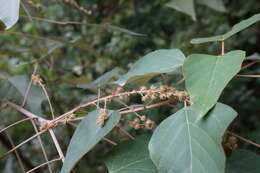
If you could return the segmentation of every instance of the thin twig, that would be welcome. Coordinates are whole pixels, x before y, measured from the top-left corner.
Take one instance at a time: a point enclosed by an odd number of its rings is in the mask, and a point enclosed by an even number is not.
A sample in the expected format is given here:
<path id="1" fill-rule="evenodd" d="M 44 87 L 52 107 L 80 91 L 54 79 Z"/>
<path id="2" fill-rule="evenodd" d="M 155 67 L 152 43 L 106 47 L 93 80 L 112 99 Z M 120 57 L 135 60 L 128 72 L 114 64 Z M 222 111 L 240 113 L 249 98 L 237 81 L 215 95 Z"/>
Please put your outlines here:
<path id="1" fill-rule="evenodd" d="M 58 159 L 54 159 L 52 160 L 39 165 L 28 171 L 25 173 L 30 173 L 37 169 L 46 165 L 47 163 L 49 166 L 50 163 L 61 160 L 60 158 L 56 158 Z"/>
<path id="2" fill-rule="evenodd" d="M 47 91 L 45 87 L 41 82 L 40 85 L 43 90 L 48 101 L 49 105 L 51 111 L 52 119 L 55 119 L 55 117 L 52 105 Z"/>
<path id="3" fill-rule="evenodd" d="M 32 85 L 32 78 L 30 78 L 30 81 L 27 87 L 24 98 L 22 105 L 22 107 L 24 107 L 28 96 L 30 90 Z M 39 64 L 36 64 L 32 75 L 35 75 L 37 71 L 38 65 Z"/>
<path id="4" fill-rule="evenodd" d="M 118 144 L 113 141 L 105 137 L 102 138 L 102 139 L 107 142 L 115 146 Z"/>
<path id="5" fill-rule="evenodd" d="M 226 133 L 227 133 L 231 135 L 236 137 L 241 140 L 254 146 L 258 148 L 260 148 L 260 144 L 258 144 L 241 136 L 238 135 L 232 132 L 227 130 Z"/>
<path id="6" fill-rule="evenodd" d="M 13 148 L 7 152 L 0 156 L 0 160 L 12 152 L 15 151 L 15 150 L 23 145 L 28 142 L 40 135 L 44 133 L 45 131 L 46 133 L 46 130 L 42 130 L 44 131 L 41 131 L 38 133 L 25 140 L 19 144 L 17 145 Z"/>
<path id="7" fill-rule="evenodd" d="M 42 140 L 40 136 L 37 137 L 41 148 L 46 162 L 50 161 L 48 159 L 48 157 L 46 151 L 43 144 Z M 36 133 L 36 134 L 39 133 L 39 132 L 34 121 L 35 120 L 31 120 L 33 126 Z M 52 173 L 52 170 L 50 164 L 48 164 L 48 169 L 50 173 Z"/>
<path id="8" fill-rule="evenodd" d="M 4 128 L 0 130 L 0 134 L 1 133 L 9 128 L 10 128 L 20 123 L 25 121 L 30 120 L 30 118 L 27 118 L 17 121 L 16 122 L 11 124 Z"/>
<path id="9" fill-rule="evenodd" d="M 121 130 L 119 131 L 121 131 L 125 134 L 131 139 L 134 140 L 135 138 L 128 132 L 122 127 L 119 125 L 116 126 Z"/>
<path id="10" fill-rule="evenodd" d="M 60 146 L 58 141 L 52 129 L 49 129 L 49 132 L 51 136 L 57 150 L 60 157 L 62 161 L 63 162 L 64 162 L 64 158 L 65 158 Z"/>
<path id="11" fill-rule="evenodd" d="M 246 77 L 255 78 L 259 78 L 260 76 L 260 75 L 236 75 L 236 77 Z"/>
<path id="12" fill-rule="evenodd" d="M 27 117 L 31 119 L 35 119 L 41 122 L 50 122 L 50 121 L 36 115 L 23 108 L 22 107 L 15 104 L 11 102 L 8 101 L 4 103 L 6 104 L 6 105 L 11 107 L 18 111 Z"/>
<path id="13" fill-rule="evenodd" d="M 221 56 L 224 56 L 225 52 L 224 44 L 224 40 L 222 40 L 221 43 Z"/>
<path id="14" fill-rule="evenodd" d="M 259 60 L 254 60 L 256 61 L 253 61 L 247 64 L 242 67 L 241 66 L 241 70 L 247 69 L 248 68 L 255 64 L 260 62 Z"/>
<path id="15" fill-rule="evenodd" d="M 49 19 L 43 18 L 32 16 L 30 17 L 33 19 L 39 21 L 51 23 L 55 24 L 66 25 L 78 25 L 93 26 L 99 26 L 99 24 L 92 24 L 79 22 L 73 21 L 60 21 Z M 22 18 L 27 18 L 29 17 L 25 16 L 21 15 Z"/>
<path id="16" fill-rule="evenodd" d="M 23 164 L 22 160 L 18 152 L 16 150 L 14 151 L 17 158 L 19 164 L 23 172 L 27 172 L 25 170 L 25 168 Z M 9 141 L 12 147 L 15 147 L 14 143 L 11 137 L 6 133 L 4 134 L 8 137 L 7 138 Z"/>

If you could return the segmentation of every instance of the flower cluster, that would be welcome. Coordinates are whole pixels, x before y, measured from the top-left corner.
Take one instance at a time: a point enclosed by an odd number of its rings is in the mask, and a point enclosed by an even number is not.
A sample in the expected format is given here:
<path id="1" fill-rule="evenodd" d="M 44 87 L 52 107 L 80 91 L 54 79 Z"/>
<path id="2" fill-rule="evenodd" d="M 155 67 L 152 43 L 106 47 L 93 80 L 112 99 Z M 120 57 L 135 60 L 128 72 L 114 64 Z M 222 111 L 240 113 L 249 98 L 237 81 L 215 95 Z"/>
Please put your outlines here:
<path id="1" fill-rule="evenodd" d="M 35 76 L 34 74 L 31 76 L 33 85 L 38 86 L 39 86 L 43 85 L 43 81 L 41 77 L 39 76 L 41 75 L 36 74 Z"/>
<path id="2" fill-rule="evenodd" d="M 169 99 L 173 101 L 181 101 L 181 102 L 185 101 L 188 103 L 190 103 L 190 101 L 188 93 L 185 91 L 180 91 L 173 87 L 172 87 L 165 85 L 158 87 L 151 85 L 149 89 L 148 89 L 145 87 L 144 86 L 140 88 L 140 93 L 142 96 L 142 101 L 160 99 L 162 100 Z"/>
<path id="3" fill-rule="evenodd" d="M 130 127 L 134 128 L 136 130 L 140 130 L 138 129 L 145 128 L 151 130 L 155 128 L 156 127 L 156 123 L 152 120 L 149 119 L 144 115 L 141 116 L 136 118 L 132 121 L 129 122 Z"/>

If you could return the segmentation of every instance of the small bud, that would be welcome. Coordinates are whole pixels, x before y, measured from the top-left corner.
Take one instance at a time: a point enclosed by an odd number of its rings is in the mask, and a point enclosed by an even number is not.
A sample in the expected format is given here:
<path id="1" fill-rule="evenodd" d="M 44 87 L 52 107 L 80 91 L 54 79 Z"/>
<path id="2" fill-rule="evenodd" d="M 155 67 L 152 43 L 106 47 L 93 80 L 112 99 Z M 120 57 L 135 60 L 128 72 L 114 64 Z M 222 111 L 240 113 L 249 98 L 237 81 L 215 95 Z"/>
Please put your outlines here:
<path id="1" fill-rule="evenodd" d="M 141 127 L 141 125 L 140 124 L 136 124 L 134 127 L 135 130 L 139 130 Z"/>
<path id="2" fill-rule="evenodd" d="M 144 115 L 143 114 L 140 118 L 141 121 L 145 121 L 146 120 L 146 116 Z"/>
<path id="3" fill-rule="evenodd" d="M 148 129 L 150 129 L 150 130 L 155 128 L 155 122 L 149 119 L 147 119 L 145 123 L 145 127 Z"/>

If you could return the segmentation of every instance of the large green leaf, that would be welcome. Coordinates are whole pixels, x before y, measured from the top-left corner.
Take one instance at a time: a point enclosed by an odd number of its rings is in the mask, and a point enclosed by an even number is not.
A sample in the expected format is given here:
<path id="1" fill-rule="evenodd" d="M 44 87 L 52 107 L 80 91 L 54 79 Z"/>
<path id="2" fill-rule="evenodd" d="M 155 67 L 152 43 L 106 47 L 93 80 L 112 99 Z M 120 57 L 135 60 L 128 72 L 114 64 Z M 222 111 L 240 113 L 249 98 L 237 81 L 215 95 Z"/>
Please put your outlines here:
<path id="1" fill-rule="evenodd" d="M 179 50 L 177 49 L 165 50 L 167 49 L 161 49 L 163 50 L 159 50 L 152 52 L 138 60 L 128 72 L 128 73 L 122 76 L 116 83 L 122 86 L 126 84 L 127 83 L 133 83 L 138 85 L 142 85 L 144 84 L 153 77 L 158 74 L 172 72 L 177 70 L 183 65 L 185 58 L 184 54 Z"/>
<path id="2" fill-rule="evenodd" d="M 20 0 L 0 0 L 0 30 L 8 29 L 12 27 L 18 20 L 19 18 L 19 12 Z"/>
<path id="3" fill-rule="evenodd" d="M 260 155 L 250 151 L 239 149 L 233 151 L 231 156 L 227 161 L 227 173 L 259 173 L 260 171 Z"/>
<path id="4" fill-rule="evenodd" d="M 194 6 L 194 1 L 192 0 L 172 0 L 164 5 L 168 6 L 166 7 L 172 8 L 179 11 L 191 16 L 193 20 L 196 20 L 196 16 Z"/>
<path id="5" fill-rule="evenodd" d="M 23 75 L 19 75 L 9 78 L 0 80 L 0 102 L 8 101 L 12 101 L 17 103 L 18 104 L 22 104 L 22 102 L 25 96 L 27 88 L 29 84 L 29 79 L 27 76 Z M 27 97 L 26 107 L 31 111 L 34 113 L 39 114 L 41 113 L 41 106 L 42 102 L 45 98 L 44 92 L 43 92 L 41 88 L 35 86 L 31 86 L 31 88 Z"/>
<path id="6" fill-rule="evenodd" d="M 245 57 L 245 51 L 235 50 L 237 51 L 232 51 L 228 53 L 223 56 L 215 56 L 203 54 L 194 54 L 189 56 L 186 60 L 183 66 L 183 72 L 186 82 L 186 87 L 191 98 L 193 104 L 192 106 L 198 110 L 200 114 L 200 117 L 204 116 L 214 105 L 217 101 L 222 91 L 231 79 L 240 71 L 241 65 Z"/>
<path id="7" fill-rule="evenodd" d="M 148 148 L 148 144 L 150 137 L 145 135 L 146 136 L 141 136 L 137 137 L 134 141 L 128 141 L 124 142 L 118 146 L 115 147 L 108 155 L 105 160 L 106 166 L 108 167 L 109 173 L 157 173 L 157 169 L 150 158 Z"/>
<path id="8" fill-rule="evenodd" d="M 84 118 L 80 123 L 77 128 L 72 138 L 68 147 L 64 163 L 63 164 L 61 171 L 61 173 L 69 173 L 78 161 L 89 151 L 106 135 L 116 126 L 120 119 L 120 114 L 116 111 L 108 111 L 108 119 L 105 123 L 103 127 L 102 127 L 96 123 L 97 119 L 99 115 L 99 111 L 95 110 L 84 117 Z"/>
<path id="9" fill-rule="evenodd" d="M 224 12 L 226 12 L 226 9 L 224 5 L 222 0 L 197 0 L 198 3 L 205 5 L 217 11 Z"/>
<path id="10" fill-rule="evenodd" d="M 199 38 L 193 39 L 192 38 L 191 43 L 196 44 L 204 43 L 209 42 L 217 41 L 221 41 L 225 40 L 230 37 L 243 30 L 253 24 L 259 21 L 260 19 L 260 13 L 257 14 L 247 19 L 240 22 L 232 27 L 232 29 L 228 32 L 224 34 L 216 36 L 211 37 Z"/>
<path id="11" fill-rule="evenodd" d="M 88 84 L 78 84 L 77 87 L 85 89 L 94 88 L 102 87 L 103 86 L 108 84 L 112 84 L 110 83 L 109 83 L 112 78 L 119 76 L 120 68 L 117 67 L 115 68 L 101 76 L 94 81 Z"/>
<path id="12" fill-rule="evenodd" d="M 221 145 L 221 138 L 226 128 L 235 117 L 236 113 L 233 109 L 226 105 L 218 103 L 208 115 L 202 119 L 197 120 L 198 113 L 190 107 L 181 109 L 179 111 L 163 121 L 156 129 L 150 141 L 149 146 L 150 155 L 157 168 L 160 173 L 224 173 L 225 167 L 225 155 Z"/>

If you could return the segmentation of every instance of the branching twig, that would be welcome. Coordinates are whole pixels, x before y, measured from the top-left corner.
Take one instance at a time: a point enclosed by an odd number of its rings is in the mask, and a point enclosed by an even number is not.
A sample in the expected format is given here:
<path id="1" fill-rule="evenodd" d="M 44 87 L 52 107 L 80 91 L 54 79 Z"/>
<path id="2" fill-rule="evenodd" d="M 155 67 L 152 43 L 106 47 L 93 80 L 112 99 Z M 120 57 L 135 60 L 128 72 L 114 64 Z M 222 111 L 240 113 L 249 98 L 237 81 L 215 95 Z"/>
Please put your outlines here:
<path id="1" fill-rule="evenodd" d="M 260 144 L 258 144 L 241 136 L 238 135 L 232 132 L 227 130 L 226 133 L 227 133 L 231 135 L 236 137 L 241 140 L 254 146 L 258 148 L 260 148 Z"/>
<path id="2" fill-rule="evenodd" d="M 43 143 L 40 136 L 37 137 L 41 148 L 46 162 L 50 161 L 48 159 L 48 158 L 45 148 L 44 149 Z M 35 120 L 31 120 L 33 126 L 36 133 L 36 134 L 39 133 L 39 132 L 34 121 Z M 52 170 L 50 164 L 48 164 L 48 169 L 50 173 L 52 173 Z"/>
<path id="3" fill-rule="evenodd" d="M 4 128 L 0 130 L 0 134 L 1 133 L 6 130 L 20 123 L 25 121 L 30 120 L 30 118 L 27 118 L 17 121 L 16 122 L 11 124 Z"/>
<path id="4" fill-rule="evenodd" d="M 61 162 L 64 162 L 64 158 L 65 158 L 60 146 L 58 141 L 52 129 L 49 129 L 49 132 L 51 136 L 57 150 L 61 160 L 63 161 Z"/>
<path id="5" fill-rule="evenodd" d="M 6 156 L 17 149 L 17 148 L 21 147 L 21 146 L 35 138 L 40 135 L 44 133 L 45 131 L 46 133 L 46 130 L 42 130 L 44 131 L 41 131 L 38 133 L 32 136 L 24 141 L 17 145 L 13 148 L 7 152 L 0 156 L 0 159 L 4 158 Z"/>
<path id="6" fill-rule="evenodd" d="M 25 168 L 22 161 L 20 156 L 18 152 L 16 150 L 14 151 L 17 158 L 18 162 L 20 166 L 23 171 L 24 172 L 25 172 Z M 7 138 L 9 141 L 12 147 L 15 147 L 14 143 L 11 137 L 6 133 L 5 133 L 7 137 Z"/>
<path id="7" fill-rule="evenodd" d="M 32 169 L 26 172 L 26 173 L 30 173 L 37 169 L 46 165 L 47 163 L 49 166 L 50 163 L 61 160 L 60 158 L 56 158 L 58 159 L 54 159 L 52 160 L 39 165 L 36 167 L 35 167 Z"/>

